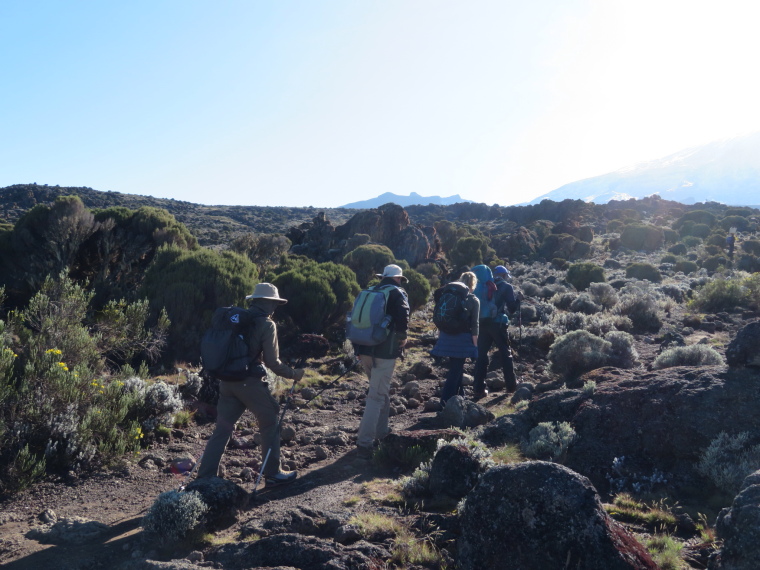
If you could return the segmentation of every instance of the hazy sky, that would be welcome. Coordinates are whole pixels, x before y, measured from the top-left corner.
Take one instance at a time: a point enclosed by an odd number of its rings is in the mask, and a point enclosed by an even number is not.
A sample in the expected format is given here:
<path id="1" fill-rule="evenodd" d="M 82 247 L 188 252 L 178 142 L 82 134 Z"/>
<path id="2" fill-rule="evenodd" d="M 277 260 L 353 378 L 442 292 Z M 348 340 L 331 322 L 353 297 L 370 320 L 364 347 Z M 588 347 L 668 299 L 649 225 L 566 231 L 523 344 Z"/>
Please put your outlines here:
<path id="1" fill-rule="evenodd" d="M 760 4 L 746 0 L 265 0 L 148 1 L 0 0 L 0 187 L 20 183 L 80 186 L 211 204 L 333 207 L 386 193 L 450 196 L 505 205 L 526 201 L 566 184 L 727 136 L 760 130 Z"/>

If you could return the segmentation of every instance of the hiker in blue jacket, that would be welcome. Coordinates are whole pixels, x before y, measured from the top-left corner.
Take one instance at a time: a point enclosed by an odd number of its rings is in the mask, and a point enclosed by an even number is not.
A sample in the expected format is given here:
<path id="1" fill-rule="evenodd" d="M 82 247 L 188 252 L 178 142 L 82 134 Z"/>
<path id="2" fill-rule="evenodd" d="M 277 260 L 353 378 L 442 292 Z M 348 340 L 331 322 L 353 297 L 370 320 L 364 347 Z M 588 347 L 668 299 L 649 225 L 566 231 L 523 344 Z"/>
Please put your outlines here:
<path id="1" fill-rule="evenodd" d="M 449 368 L 441 395 L 441 399 L 444 404 L 452 397 L 460 393 L 465 363 L 467 358 L 477 358 L 478 352 L 479 318 L 480 304 L 478 299 L 473 293 L 478 280 L 473 272 L 465 272 L 460 277 L 458 281 L 464 284 L 470 291 L 465 300 L 465 306 L 469 319 L 470 326 L 468 331 L 456 334 L 449 334 L 439 329 L 439 339 L 429 354 L 440 357 L 449 357 Z M 434 297 L 437 301 L 443 289 L 442 287 L 434 293 Z"/>
<path id="2" fill-rule="evenodd" d="M 485 318 L 480 320 L 480 333 L 478 341 L 478 356 L 475 367 L 474 382 L 473 390 L 475 399 L 480 399 L 488 395 L 485 383 L 489 362 L 488 352 L 494 344 L 498 350 L 507 392 L 515 392 L 517 383 L 507 328 L 506 310 L 513 312 L 517 310 L 522 297 L 522 293 L 515 293 L 514 288 L 507 281 L 511 276 L 506 266 L 499 265 L 493 271 L 496 288 L 494 299 L 497 309 L 497 316 L 493 318 Z"/>

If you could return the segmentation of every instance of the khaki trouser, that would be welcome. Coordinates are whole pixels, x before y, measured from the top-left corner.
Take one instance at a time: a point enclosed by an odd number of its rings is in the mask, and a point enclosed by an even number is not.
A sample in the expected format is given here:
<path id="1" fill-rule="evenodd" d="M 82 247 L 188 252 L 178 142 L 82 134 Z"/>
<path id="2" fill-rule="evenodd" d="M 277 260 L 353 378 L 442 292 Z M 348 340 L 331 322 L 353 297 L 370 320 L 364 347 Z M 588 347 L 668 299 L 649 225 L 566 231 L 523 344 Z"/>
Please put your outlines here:
<path id="1" fill-rule="evenodd" d="M 390 384 L 396 361 L 395 359 L 383 359 L 361 354 L 359 358 L 369 379 L 369 389 L 365 405 L 365 410 L 360 424 L 357 441 L 357 445 L 371 448 L 376 438 L 382 438 L 390 432 L 388 423 L 390 404 Z"/>
<path id="2" fill-rule="evenodd" d="M 262 463 L 270 446 L 271 450 L 263 476 L 273 476 L 280 471 L 280 439 L 277 427 L 278 416 L 280 407 L 271 394 L 268 386 L 264 381 L 252 378 L 241 382 L 220 381 L 220 394 L 217 409 L 217 420 L 216 427 L 206 446 L 198 472 L 198 478 L 217 476 L 221 458 L 233 431 L 235 425 L 246 409 L 250 410 L 256 418 L 262 441 Z"/>

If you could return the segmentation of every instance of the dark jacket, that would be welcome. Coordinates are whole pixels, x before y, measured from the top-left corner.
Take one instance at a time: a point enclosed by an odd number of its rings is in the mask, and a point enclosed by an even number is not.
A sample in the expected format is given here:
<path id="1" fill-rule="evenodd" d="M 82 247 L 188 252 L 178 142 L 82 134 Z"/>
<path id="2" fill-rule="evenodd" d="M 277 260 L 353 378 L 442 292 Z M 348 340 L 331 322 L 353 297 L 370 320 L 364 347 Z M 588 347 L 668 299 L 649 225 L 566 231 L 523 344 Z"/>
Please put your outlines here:
<path id="1" fill-rule="evenodd" d="M 393 278 L 385 278 L 380 281 L 379 286 L 388 285 L 394 286 L 389 293 L 386 308 L 386 314 L 391 316 L 391 333 L 383 343 L 373 346 L 354 345 L 355 354 L 368 355 L 384 359 L 394 359 L 401 356 L 401 351 L 399 345 L 400 341 L 407 338 L 410 310 L 406 291 L 397 285 Z"/>
<path id="2" fill-rule="evenodd" d="M 470 292 L 465 299 L 465 307 L 470 317 L 470 331 L 457 334 L 449 334 L 439 330 L 439 339 L 430 354 L 434 356 L 462 358 L 477 358 L 477 348 L 473 343 L 472 336 L 478 336 L 480 323 L 479 315 L 480 309 L 480 303 L 477 297 Z M 434 299 L 438 299 L 443 288 L 441 288 L 434 293 Z"/>
<path id="3" fill-rule="evenodd" d="M 516 296 L 512 285 L 508 283 L 500 277 L 495 279 L 495 282 L 497 289 L 494 295 L 494 300 L 497 307 L 498 314 L 507 314 L 506 308 L 510 314 L 511 313 L 515 312 L 519 306 L 519 301 Z"/>

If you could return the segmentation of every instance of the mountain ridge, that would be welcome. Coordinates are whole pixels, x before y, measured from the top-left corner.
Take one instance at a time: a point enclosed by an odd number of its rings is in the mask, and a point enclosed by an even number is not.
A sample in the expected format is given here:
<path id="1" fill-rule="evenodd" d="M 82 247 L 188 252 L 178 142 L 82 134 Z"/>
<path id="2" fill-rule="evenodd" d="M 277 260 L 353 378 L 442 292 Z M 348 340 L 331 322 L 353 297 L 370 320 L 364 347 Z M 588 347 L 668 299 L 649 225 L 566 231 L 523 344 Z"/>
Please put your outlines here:
<path id="1" fill-rule="evenodd" d="M 448 205 L 465 202 L 470 203 L 474 201 L 463 199 L 458 193 L 448 197 L 432 196 L 426 197 L 412 191 L 408 196 L 400 195 L 390 192 L 386 192 L 376 197 L 361 201 L 354 202 L 340 206 L 341 208 L 362 209 L 369 209 L 378 207 L 387 203 L 394 203 L 403 207 L 414 205 L 426 205 L 430 204 L 443 205 Z"/>

